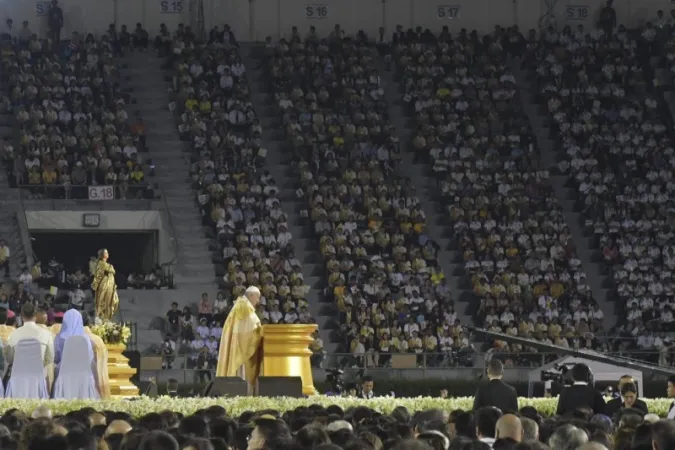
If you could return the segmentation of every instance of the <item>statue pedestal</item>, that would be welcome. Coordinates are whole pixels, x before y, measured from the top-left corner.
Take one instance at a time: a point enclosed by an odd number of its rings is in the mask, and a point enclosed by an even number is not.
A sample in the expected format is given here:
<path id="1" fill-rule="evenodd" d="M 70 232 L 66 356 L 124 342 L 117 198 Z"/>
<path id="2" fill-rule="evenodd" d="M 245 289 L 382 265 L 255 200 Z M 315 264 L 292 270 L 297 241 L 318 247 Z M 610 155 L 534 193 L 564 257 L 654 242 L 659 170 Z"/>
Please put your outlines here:
<path id="1" fill-rule="evenodd" d="M 317 393 L 313 383 L 312 371 L 310 358 L 313 352 L 308 347 L 313 341 L 312 335 L 317 328 L 317 324 L 272 324 L 263 326 L 263 359 L 261 376 L 285 376 L 302 377 L 303 395 L 313 395 Z"/>
<path id="2" fill-rule="evenodd" d="M 108 351 L 108 367 L 111 398 L 122 398 L 135 397 L 139 396 L 139 390 L 129 379 L 136 374 L 137 370 L 130 367 L 128 363 L 129 359 L 122 355 L 122 352 L 126 350 L 125 344 L 105 344 Z"/>

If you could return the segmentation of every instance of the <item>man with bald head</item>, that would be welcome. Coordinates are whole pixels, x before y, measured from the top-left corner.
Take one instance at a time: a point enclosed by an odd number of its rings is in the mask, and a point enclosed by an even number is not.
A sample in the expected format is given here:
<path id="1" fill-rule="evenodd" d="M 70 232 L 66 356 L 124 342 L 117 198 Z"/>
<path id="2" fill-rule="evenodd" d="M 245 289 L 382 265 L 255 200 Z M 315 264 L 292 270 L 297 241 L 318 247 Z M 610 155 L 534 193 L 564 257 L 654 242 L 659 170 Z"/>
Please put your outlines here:
<path id="1" fill-rule="evenodd" d="M 50 419 L 52 418 L 52 412 L 47 406 L 43 405 L 42 405 L 40 406 L 39 406 L 32 412 L 31 417 L 33 419 L 45 418 Z"/>
<path id="2" fill-rule="evenodd" d="M 132 430 L 132 426 L 125 421 L 121 420 L 113 420 L 108 426 L 104 434 L 104 437 L 114 434 L 125 434 Z"/>
<path id="3" fill-rule="evenodd" d="M 520 418 L 523 430 L 523 441 L 539 441 L 539 426 L 535 420 L 525 417 Z"/>
<path id="4" fill-rule="evenodd" d="M 35 321 L 36 325 L 44 329 L 48 329 L 47 325 L 48 321 L 48 317 L 47 312 L 44 308 L 40 307 L 36 310 L 36 317 Z"/>
<path id="5" fill-rule="evenodd" d="M 249 382 L 249 394 L 252 394 L 257 381 L 260 370 L 261 356 L 260 346 L 262 339 L 262 328 L 261 323 L 256 313 L 256 308 L 260 300 L 261 292 L 256 286 L 249 286 L 243 295 L 236 300 L 224 324 L 221 340 L 217 367 L 216 376 L 221 377 L 239 376 Z"/>
<path id="6" fill-rule="evenodd" d="M 521 421 L 519 417 L 513 414 L 505 414 L 498 419 L 496 426 L 496 439 L 512 439 L 517 442 L 521 442 L 523 439 L 523 429 Z"/>
<path id="7" fill-rule="evenodd" d="M 605 446 L 597 442 L 590 441 L 579 447 L 579 450 L 609 450 Z"/>

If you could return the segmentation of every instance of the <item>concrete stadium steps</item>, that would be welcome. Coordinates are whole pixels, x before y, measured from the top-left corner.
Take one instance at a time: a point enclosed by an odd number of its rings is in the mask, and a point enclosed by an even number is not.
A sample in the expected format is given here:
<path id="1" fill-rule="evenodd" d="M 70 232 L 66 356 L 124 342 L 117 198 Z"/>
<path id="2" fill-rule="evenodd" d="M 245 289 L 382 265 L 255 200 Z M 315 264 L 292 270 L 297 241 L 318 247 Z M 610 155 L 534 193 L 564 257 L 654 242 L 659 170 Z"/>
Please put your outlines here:
<path id="1" fill-rule="evenodd" d="M 586 273 L 588 282 L 594 297 L 604 314 L 603 328 L 607 332 L 616 325 L 618 320 L 617 305 L 610 300 L 609 290 L 604 287 L 604 282 L 607 276 L 601 259 L 597 258 L 598 249 L 590 237 L 586 236 L 582 228 L 584 221 L 580 213 L 575 210 L 576 194 L 573 190 L 566 187 L 567 176 L 552 174 L 551 181 L 556 197 L 562 206 L 564 217 L 574 241 L 578 257 L 582 263 L 582 269 Z M 509 65 L 516 79 L 520 97 L 523 108 L 530 121 L 540 152 L 544 167 L 553 173 L 557 157 L 555 144 L 551 137 L 548 113 L 545 108 L 540 108 L 533 94 L 536 90 L 535 85 L 528 78 L 528 74 L 520 68 L 519 60 L 512 60 Z"/>
<path id="2" fill-rule="evenodd" d="M 318 252 L 318 245 L 309 219 L 303 219 L 299 213 L 308 208 L 306 200 L 297 198 L 295 192 L 299 186 L 299 180 L 290 167 L 291 158 L 285 148 L 286 140 L 282 129 L 279 115 L 270 100 L 270 96 L 266 89 L 264 75 L 259 67 L 260 63 L 255 54 L 255 47 L 251 45 L 242 45 L 241 56 L 247 71 L 247 79 L 251 88 L 251 99 L 263 127 L 263 147 L 268 150 L 265 168 L 274 178 L 280 190 L 281 207 L 288 218 L 290 231 L 293 237 L 292 244 L 295 256 L 301 262 L 304 280 L 310 287 L 308 299 L 310 313 L 316 319 L 325 350 L 329 353 L 334 352 L 337 347 L 331 340 L 330 333 L 337 325 L 337 315 L 332 306 L 323 303 L 323 290 L 325 286 L 323 264 L 323 259 Z"/>
<path id="3" fill-rule="evenodd" d="M 165 60 L 156 56 L 153 52 L 129 54 L 120 61 L 125 67 L 122 71 L 124 88 L 128 90 L 133 100 L 126 108 L 131 119 L 137 110 L 147 124 L 146 142 L 149 150 L 145 157 L 152 159 L 155 166 L 156 176 L 147 180 L 158 183 L 167 209 L 165 218 L 175 234 L 176 255 L 175 266 L 175 279 L 178 290 L 182 290 L 181 285 L 188 285 L 192 289 L 203 291 L 214 290 L 215 272 L 209 249 L 209 241 L 203 233 L 194 233 L 203 227 L 189 175 L 189 165 L 184 153 L 189 147 L 180 141 L 174 116 L 168 109 L 171 98 L 169 93 L 170 81 L 170 74 L 161 68 Z"/>
<path id="4" fill-rule="evenodd" d="M 11 251 L 10 262 L 11 277 L 16 278 L 24 266 L 30 265 L 33 261 L 32 249 L 27 228 L 22 230 L 21 222 L 25 223 L 25 220 L 20 221 L 18 216 L 26 214 L 21 198 L 21 193 L 18 188 L 10 188 L 8 174 L 4 167 L 0 167 L 0 212 L 0 239 L 6 240 Z M 0 114 L 0 138 L 11 143 L 16 150 L 18 147 L 18 126 L 17 128 L 13 114 Z M 0 274 L 1 281 L 4 274 Z"/>
<path id="5" fill-rule="evenodd" d="M 206 292 L 213 300 L 218 290 L 216 283 L 215 267 L 212 261 L 210 247 L 211 242 L 203 231 L 202 222 L 189 174 L 189 165 L 185 151 L 189 150 L 188 144 L 180 141 L 174 116 L 168 109 L 171 98 L 169 91 L 170 74 L 160 68 L 165 61 L 151 52 L 128 55 L 119 62 L 126 66 L 122 71 L 122 87 L 128 90 L 133 102 L 126 107 L 132 121 L 136 111 L 140 112 L 147 126 L 146 142 L 149 150 L 143 157 L 153 159 L 156 176 L 147 180 L 158 184 L 163 198 L 160 202 L 164 221 L 174 232 L 174 248 L 176 252 L 174 263 L 174 279 L 176 290 L 130 290 L 120 291 L 120 316 L 122 320 L 137 322 L 137 347 L 144 354 L 155 354 L 160 348 L 167 326 L 165 315 L 172 302 L 195 308 L 202 292 Z"/>
<path id="6" fill-rule="evenodd" d="M 201 292 L 196 289 L 187 290 L 183 288 L 172 290 L 119 290 L 120 310 L 117 316 L 123 321 L 137 323 L 137 348 L 143 354 L 153 354 L 163 341 L 167 326 L 165 315 L 173 302 L 177 302 L 180 306 L 194 304 L 198 302 Z M 210 289 L 209 295 L 214 295 L 214 290 Z"/>

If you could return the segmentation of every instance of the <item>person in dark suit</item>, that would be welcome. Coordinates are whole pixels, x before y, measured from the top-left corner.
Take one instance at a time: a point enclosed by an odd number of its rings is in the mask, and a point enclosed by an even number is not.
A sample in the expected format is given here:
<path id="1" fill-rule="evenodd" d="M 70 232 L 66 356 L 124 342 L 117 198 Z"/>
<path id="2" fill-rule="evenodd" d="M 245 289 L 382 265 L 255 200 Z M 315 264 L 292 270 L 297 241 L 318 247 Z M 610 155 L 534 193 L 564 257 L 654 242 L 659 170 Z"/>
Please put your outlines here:
<path id="1" fill-rule="evenodd" d="M 638 397 L 637 386 L 631 375 L 625 375 L 620 378 L 618 386 L 618 390 L 620 397 L 610 400 L 605 407 L 605 415 L 611 418 L 615 416 L 622 408 L 632 408 L 641 412 L 645 415 L 648 414 L 648 408 L 645 402 L 637 398 Z"/>
<path id="2" fill-rule="evenodd" d="M 675 448 L 675 422 L 671 420 L 660 420 L 652 425 L 652 444 L 653 450 L 669 450 Z"/>
<path id="3" fill-rule="evenodd" d="M 483 407 L 493 407 L 497 408 L 504 413 L 516 413 L 518 410 L 518 400 L 516 391 L 513 387 L 502 381 L 504 368 L 502 363 L 498 358 L 493 358 L 489 361 L 487 369 L 488 383 L 481 386 L 477 389 L 474 399 L 473 412 Z"/>
<path id="4" fill-rule="evenodd" d="M 372 377 L 368 376 L 364 376 L 362 379 L 361 388 L 358 398 L 365 399 L 370 399 L 375 397 L 374 390 L 374 381 Z"/>
<path id="5" fill-rule="evenodd" d="M 668 378 L 667 387 L 667 397 L 675 400 L 675 375 L 673 375 Z M 670 406 L 667 416 L 668 419 L 675 419 L 675 401 L 673 401 Z"/>
<path id="6" fill-rule="evenodd" d="M 392 43 L 395 45 L 401 43 L 405 43 L 406 41 L 406 34 L 404 30 L 402 25 L 397 25 L 396 27 L 396 31 L 393 33 L 392 38 Z"/>
<path id="7" fill-rule="evenodd" d="M 593 383 L 592 374 L 588 365 L 581 363 L 576 363 L 571 370 L 571 376 L 573 381 L 573 385 L 564 388 L 560 394 L 556 414 L 562 416 L 569 414 L 580 408 L 588 408 L 593 410 L 594 414 L 604 414 L 606 405 L 601 393 L 595 390 Z"/>

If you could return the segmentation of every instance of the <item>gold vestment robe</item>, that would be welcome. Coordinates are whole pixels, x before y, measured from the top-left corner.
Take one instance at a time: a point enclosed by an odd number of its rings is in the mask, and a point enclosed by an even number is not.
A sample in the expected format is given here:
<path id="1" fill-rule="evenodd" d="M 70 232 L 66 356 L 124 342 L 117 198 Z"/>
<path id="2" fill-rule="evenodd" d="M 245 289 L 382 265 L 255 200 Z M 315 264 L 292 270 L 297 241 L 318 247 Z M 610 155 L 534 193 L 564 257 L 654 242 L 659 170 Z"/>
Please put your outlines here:
<path id="1" fill-rule="evenodd" d="M 247 298 L 242 296 L 238 298 L 227 318 L 223 330 L 220 344 L 216 376 L 240 376 L 248 381 L 252 386 L 258 380 L 262 358 L 261 346 L 262 334 L 262 326 L 254 307 Z"/>

